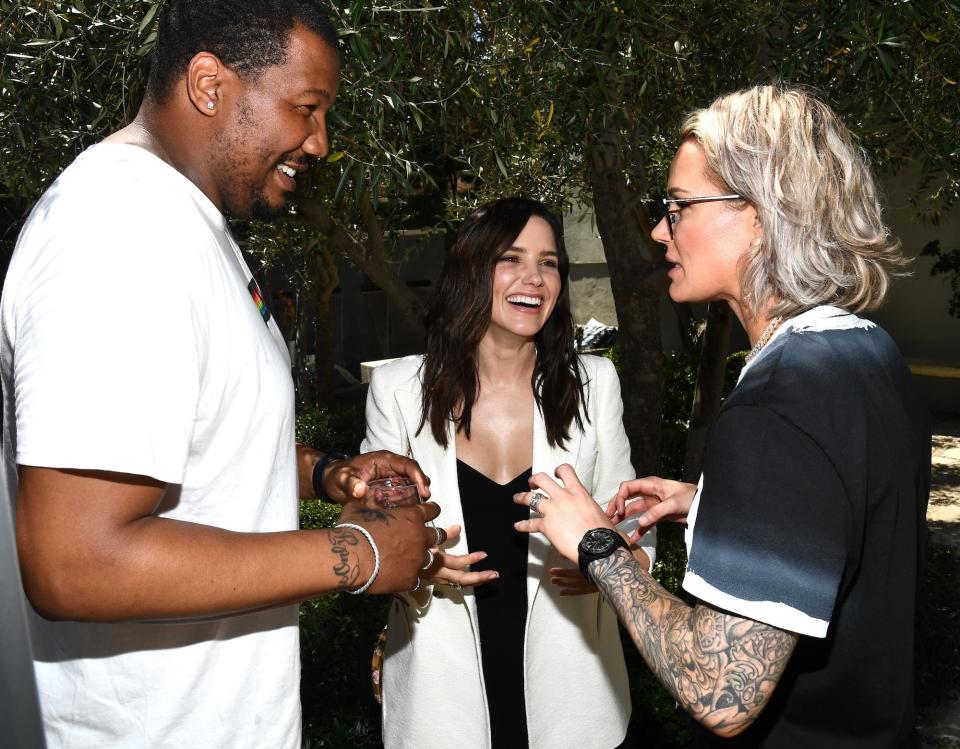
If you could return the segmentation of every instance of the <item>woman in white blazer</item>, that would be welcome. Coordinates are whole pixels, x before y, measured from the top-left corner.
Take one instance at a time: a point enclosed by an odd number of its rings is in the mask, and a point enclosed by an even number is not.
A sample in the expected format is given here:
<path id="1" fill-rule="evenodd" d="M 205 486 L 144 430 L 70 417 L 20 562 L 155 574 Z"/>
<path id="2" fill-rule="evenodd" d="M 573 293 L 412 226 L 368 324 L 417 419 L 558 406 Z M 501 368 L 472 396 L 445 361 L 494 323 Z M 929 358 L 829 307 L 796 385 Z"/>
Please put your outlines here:
<path id="1" fill-rule="evenodd" d="M 613 749 L 624 744 L 631 708 L 616 615 L 588 584 L 542 537 L 519 534 L 511 525 L 529 512 L 510 501 L 514 491 L 525 491 L 528 475 L 569 462 L 594 496 L 605 502 L 615 494 L 621 481 L 635 477 L 623 424 L 619 382 L 609 360 L 575 354 L 567 286 L 568 264 L 559 221 L 537 201 L 511 197 L 486 206 L 468 217 L 449 252 L 428 312 L 427 355 L 400 359 L 375 369 L 367 399 L 367 432 L 361 451 L 385 449 L 412 456 L 432 479 L 431 493 L 442 509 L 436 523 L 449 537 L 416 590 L 397 598 L 391 606 L 382 678 L 383 736 L 386 749 L 410 748 L 504 749 L 508 747 Z M 641 563 L 652 566 L 655 539 L 651 532 L 635 550 Z"/>

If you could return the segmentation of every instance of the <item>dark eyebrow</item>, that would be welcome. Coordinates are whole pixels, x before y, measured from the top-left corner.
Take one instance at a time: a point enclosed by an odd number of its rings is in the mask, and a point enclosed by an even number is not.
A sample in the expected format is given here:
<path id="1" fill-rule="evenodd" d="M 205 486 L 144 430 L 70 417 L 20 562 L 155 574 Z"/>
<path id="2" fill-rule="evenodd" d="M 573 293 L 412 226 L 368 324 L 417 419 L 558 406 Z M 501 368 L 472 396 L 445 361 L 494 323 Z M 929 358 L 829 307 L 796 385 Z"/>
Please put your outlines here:
<path id="1" fill-rule="evenodd" d="M 328 102 L 332 100 L 332 96 L 326 89 L 316 88 L 310 88 L 301 92 L 302 97 L 303 96 L 313 95 L 321 99 L 325 102 Z"/>
<path id="2" fill-rule="evenodd" d="M 540 250 L 538 253 L 541 257 L 546 256 L 550 256 L 559 257 L 558 251 L 554 250 Z M 503 252 L 515 251 L 518 252 L 525 252 L 525 249 L 517 246 L 508 246 Z"/>

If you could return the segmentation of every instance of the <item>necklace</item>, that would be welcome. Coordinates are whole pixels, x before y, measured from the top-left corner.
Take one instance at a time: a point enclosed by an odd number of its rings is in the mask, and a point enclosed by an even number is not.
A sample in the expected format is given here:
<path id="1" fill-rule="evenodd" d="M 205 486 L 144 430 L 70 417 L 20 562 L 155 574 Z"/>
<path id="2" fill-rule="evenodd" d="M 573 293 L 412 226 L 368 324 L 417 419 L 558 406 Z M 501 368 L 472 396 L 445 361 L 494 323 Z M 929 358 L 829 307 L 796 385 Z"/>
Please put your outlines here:
<path id="1" fill-rule="evenodd" d="M 783 322 L 784 318 L 781 314 L 772 319 L 764 329 L 756 343 L 745 358 L 745 364 L 747 364 L 757 355 L 770 339 L 774 333 Z"/>

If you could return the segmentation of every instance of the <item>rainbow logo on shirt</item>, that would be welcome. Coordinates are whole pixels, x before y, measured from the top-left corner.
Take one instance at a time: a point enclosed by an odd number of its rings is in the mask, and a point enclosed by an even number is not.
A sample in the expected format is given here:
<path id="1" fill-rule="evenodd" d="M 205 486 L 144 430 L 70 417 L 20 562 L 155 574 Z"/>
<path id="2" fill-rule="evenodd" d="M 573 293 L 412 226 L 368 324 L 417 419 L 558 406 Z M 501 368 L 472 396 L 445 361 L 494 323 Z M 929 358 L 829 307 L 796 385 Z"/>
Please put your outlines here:
<path id="1" fill-rule="evenodd" d="M 271 315 L 270 311 L 265 302 L 256 280 L 251 278 L 247 288 L 261 316 L 265 323 L 265 324 L 269 322 Z"/>

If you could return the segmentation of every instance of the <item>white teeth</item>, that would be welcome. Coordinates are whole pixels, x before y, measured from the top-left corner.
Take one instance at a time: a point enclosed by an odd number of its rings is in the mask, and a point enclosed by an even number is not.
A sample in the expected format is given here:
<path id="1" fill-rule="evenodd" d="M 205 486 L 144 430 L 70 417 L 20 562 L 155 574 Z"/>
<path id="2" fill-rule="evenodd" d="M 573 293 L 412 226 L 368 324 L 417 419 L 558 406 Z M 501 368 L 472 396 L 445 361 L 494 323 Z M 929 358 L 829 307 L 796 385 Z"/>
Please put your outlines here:
<path id="1" fill-rule="evenodd" d="M 526 305 L 540 307 L 543 300 L 537 297 L 532 297 L 521 295 L 514 295 L 507 298 L 507 301 L 513 303 L 517 303 Z"/>
<path id="2" fill-rule="evenodd" d="M 279 164 L 276 168 L 291 179 L 295 178 L 297 173 L 295 169 L 284 164 Z"/>

